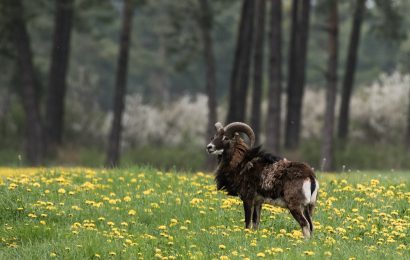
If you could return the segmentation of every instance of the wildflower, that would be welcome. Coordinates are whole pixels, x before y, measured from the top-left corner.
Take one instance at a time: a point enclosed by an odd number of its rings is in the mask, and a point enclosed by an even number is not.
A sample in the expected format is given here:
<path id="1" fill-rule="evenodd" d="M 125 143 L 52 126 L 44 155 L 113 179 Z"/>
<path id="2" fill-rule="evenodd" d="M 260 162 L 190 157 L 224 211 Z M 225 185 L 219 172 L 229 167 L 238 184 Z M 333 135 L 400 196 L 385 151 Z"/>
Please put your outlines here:
<path id="1" fill-rule="evenodd" d="M 159 228 L 157 229 L 161 230 L 165 230 L 168 228 L 164 225 L 162 225 L 157 227 Z"/>
<path id="2" fill-rule="evenodd" d="M 222 244 L 220 244 L 219 247 L 219 249 L 223 249 L 222 250 L 226 248 L 226 246 Z"/>
<path id="3" fill-rule="evenodd" d="M 328 251 L 327 251 L 323 253 L 325 254 L 323 255 L 328 256 L 332 256 L 332 253 Z"/>
<path id="4" fill-rule="evenodd" d="M 257 254 L 257 257 L 263 257 L 261 258 L 265 257 L 265 254 L 261 252 Z"/>
<path id="5" fill-rule="evenodd" d="M 280 253 L 284 252 L 282 248 L 273 248 L 270 250 L 274 253 Z"/>
<path id="6" fill-rule="evenodd" d="M 229 257 L 227 256 L 222 255 L 224 256 L 220 256 L 220 260 L 229 260 Z"/>
<path id="7" fill-rule="evenodd" d="M 128 215 L 133 216 L 137 215 L 136 214 L 136 211 L 134 210 L 129 210 L 128 213 Z"/>
<path id="8" fill-rule="evenodd" d="M 58 188 L 58 193 L 63 194 L 67 193 L 66 192 L 66 190 L 62 188 L 60 188 L 59 190 Z"/>
<path id="9" fill-rule="evenodd" d="M 110 252 L 109 253 L 110 256 L 115 256 L 116 254 L 116 253 L 112 251 Z"/>
<path id="10" fill-rule="evenodd" d="M 308 256 L 313 256 L 315 253 L 312 251 L 304 251 L 304 254 Z"/>
<path id="11" fill-rule="evenodd" d="M 50 257 L 56 257 L 58 255 L 56 253 L 52 252 L 51 254 L 50 252 Z"/>
<path id="12" fill-rule="evenodd" d="M 126 202 L 127 202 L 131 201 L 131 197 L 129 196 L 127 196 L 122 199 Z"/>

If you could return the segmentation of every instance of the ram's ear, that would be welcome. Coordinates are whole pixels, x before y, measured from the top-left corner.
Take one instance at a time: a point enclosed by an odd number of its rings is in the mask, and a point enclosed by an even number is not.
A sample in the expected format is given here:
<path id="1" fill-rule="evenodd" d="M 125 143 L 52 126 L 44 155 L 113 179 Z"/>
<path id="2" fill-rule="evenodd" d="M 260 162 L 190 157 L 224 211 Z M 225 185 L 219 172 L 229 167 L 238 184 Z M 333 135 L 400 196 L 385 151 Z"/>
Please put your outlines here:
<path id="1" fill-rule="evenodd" d="M 222 123 L 218 122 L 216 123 L 215 124 L 215 128 L 218 133 L 222 133 L 222 134 L 224 133 L 224 129 Z"/>

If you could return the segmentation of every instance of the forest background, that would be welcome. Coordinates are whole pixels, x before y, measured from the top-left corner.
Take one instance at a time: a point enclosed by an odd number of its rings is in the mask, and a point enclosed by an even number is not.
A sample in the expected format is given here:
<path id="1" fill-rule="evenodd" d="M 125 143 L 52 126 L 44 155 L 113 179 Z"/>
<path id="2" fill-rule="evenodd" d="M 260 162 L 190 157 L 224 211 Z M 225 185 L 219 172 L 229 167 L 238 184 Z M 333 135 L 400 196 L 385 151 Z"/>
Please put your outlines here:
<path id="1" fill-rule="evenodd" d="M 332 1 L 316 0 L 242 0 L 131 1 L 61 0 L 54 1 L 2 0 L 0 4 L 0 156 L 0 166 L 43 165 L 121 166 L 147 164 L 166 169 L 173 167 L 186 170 L 210 169 L 212 164 L 204 149 L 213 131 L 213 124 L 218 120 L 222 122 L 243 121 L 252 126 L 265 150 L 296 160 L 302 160 L 322 170 L 351 171 L 370 169 L 398 170 L 410 168 L 410 56 L 409 19 L 410 3 L 403 0 Z"/>

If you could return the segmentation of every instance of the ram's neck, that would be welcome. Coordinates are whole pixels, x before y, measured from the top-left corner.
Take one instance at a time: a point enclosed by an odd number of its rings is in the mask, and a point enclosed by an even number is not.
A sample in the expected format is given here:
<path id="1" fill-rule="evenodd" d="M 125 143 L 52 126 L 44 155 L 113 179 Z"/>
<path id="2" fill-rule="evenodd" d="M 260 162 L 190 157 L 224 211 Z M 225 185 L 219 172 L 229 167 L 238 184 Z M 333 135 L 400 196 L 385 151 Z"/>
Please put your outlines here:
<path id="1" fill-rule="evenodd" d="M 231 169 L 236 169 L 243 161 L 245 157 L 245 155 L 248 150 L 248 146 L 242 140 L 238 140 L 237 142 L 232 148 L 230 152 L 230 154 L 229 165 Z"/>

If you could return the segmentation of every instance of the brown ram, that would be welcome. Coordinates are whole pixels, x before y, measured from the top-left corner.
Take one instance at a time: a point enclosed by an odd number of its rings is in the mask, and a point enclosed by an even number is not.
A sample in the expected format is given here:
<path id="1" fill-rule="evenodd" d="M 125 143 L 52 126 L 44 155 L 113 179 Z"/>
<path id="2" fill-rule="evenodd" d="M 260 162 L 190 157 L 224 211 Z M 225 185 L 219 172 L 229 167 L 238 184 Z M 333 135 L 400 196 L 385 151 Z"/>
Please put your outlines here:
<path id="1" fill-rule="evenodd" d="M 224 127 L 219 122 L 215 124 L 216 129 L 216 133 L 207 147 L 207 153 L 218 156 L 218 165 L 215 174 L 215 178 L 218 190 L 223 190 L 227 191 L 228 195 L 237 196 L 243 201 L 245 216 L 245 228 L 256 228 L 259 226 L 262 204 L 267 203 L 289 209 L 292 215 L 300 225 L 305 238 L 310 238 L 313 231 L 313 224 L 311 219 L 317 196 L 319 185 L 312 168 L 303 163 L 288 161 L 279 157 L 261 151 L 260 147 L 252 148 L 255 140 L 255 136 L 252 129 L 246 124 L 238 122 L 232 123 Z M 250 146 L 248 146 L 238 133 L 243 133 L 247 135 L 250 141 Z"/>

